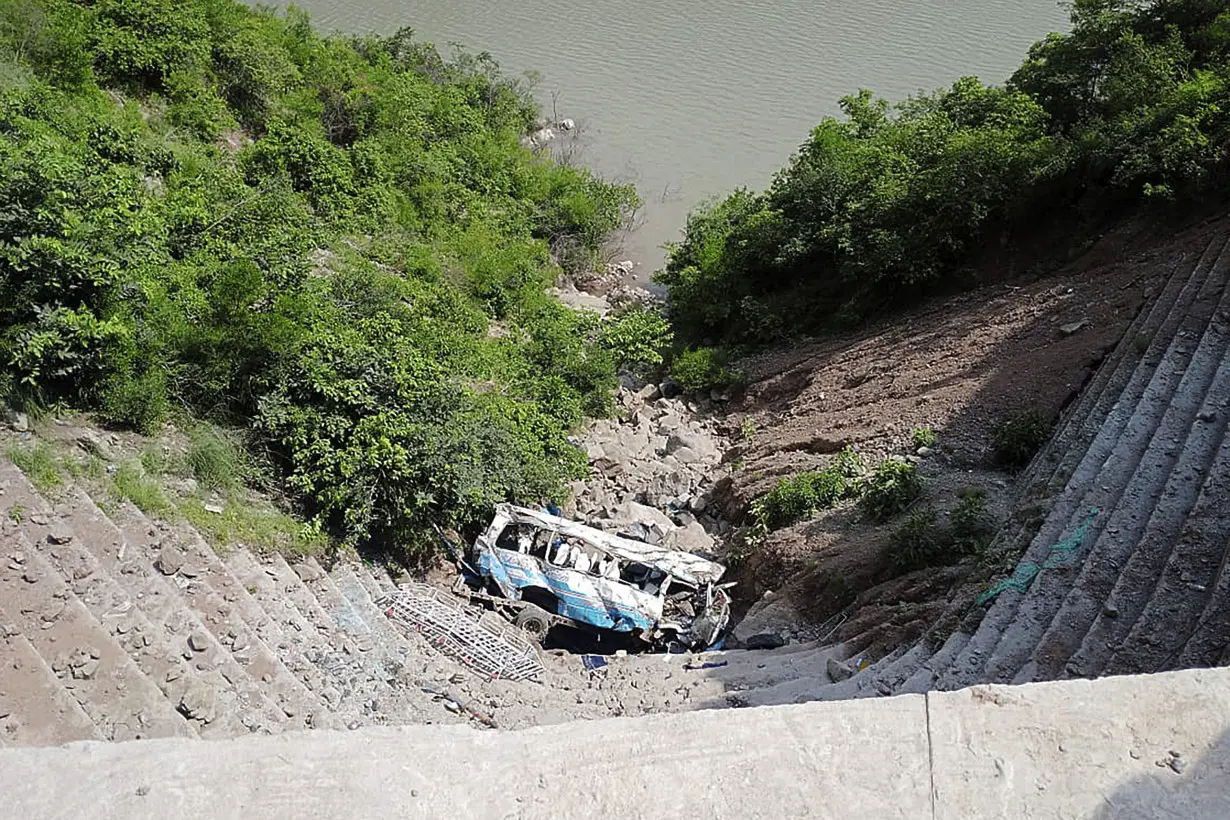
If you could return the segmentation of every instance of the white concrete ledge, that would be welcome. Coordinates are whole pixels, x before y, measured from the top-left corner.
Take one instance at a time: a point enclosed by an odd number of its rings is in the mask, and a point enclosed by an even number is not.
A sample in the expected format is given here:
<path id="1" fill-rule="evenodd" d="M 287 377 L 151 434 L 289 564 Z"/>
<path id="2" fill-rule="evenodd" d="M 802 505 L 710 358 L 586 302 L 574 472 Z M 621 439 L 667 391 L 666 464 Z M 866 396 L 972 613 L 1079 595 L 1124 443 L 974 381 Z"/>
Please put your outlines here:
<path id="1" fill-rule="evenodd" d="M 120 744 L 82 743 L 56 748 L 0 750 L 0 800 L 4 816 L 29 820 L 48 818 L 365 818 L 726 818 L 1135 818 L 1230 818 L 1230 670 L 1201 670 L 1171 674 L 1003 687 L 979 687 L 952 693 L 583 722 L 516 732 L 482 732 L 461 727 L 412 726 L 341 733 L 318 731 L 220 741 L 163 740 Z"/>
<path id="2" fill-rule="evenodd" d="M 1230 669 L 1206 669 L 1172 673 L 1057 682 L 1017 686 L 979 686 L 953 692 L 931 692 L 928 697 L 937 820 L 966 820 L 970 818 L 1087 818 L 1091 820 L 1230 819 Z"/>

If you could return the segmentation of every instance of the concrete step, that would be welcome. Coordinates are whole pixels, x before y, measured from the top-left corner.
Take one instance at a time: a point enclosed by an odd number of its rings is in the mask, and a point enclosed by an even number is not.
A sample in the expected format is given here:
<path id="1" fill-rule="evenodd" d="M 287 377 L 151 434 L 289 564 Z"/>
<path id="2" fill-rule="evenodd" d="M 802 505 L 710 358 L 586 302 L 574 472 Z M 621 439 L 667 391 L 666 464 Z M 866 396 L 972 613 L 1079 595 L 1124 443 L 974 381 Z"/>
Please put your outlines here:
<path id="1" fill-rule="evenodd" d="M 926 664 L 934 654 L 926 640 L 921 640 L 911 647 L 898 651 L 850 678 L 830 685 L 821 691 L 820 700 L 837 700 L 852 697 L 871 697 L 891 695 Z"/>
<path id="2" fill-rule="evenodd" d="M 247 586 L 270 615 L 279 621 L 299 654 L 311 663 L 299 673 L 301 680 L 335 715 L 340 725 L 371 725 L 371 701 L 388 702 L 391 689 L 383 678 L 365 679 L 355 667 L 358 655 L 371 649 L 370 641 L 354 639 L 341 632 L 297 574 L 279 555 L 261 561 L 243 549 L 227 556 L 226 563 L 238 579 Z"/>
<path id="3" fill-rule="evenodd" d="M 371 640 L 372 628 L 359 611 L 341 591 L 334 580 L 313 557 L 300 562 L 304 573 L 300 576 L 306 587 L 312 591 L 322 609 L 342 632 L 351 637 Z"/>
<path id="4" fill-rule="evenodd" d="M 74 593 L 42 555 L 43 549 L 31 543 L 20 527 L 6 521 L 3 541 L 10 550 L 0 562 L 0 617 L 21 632 L 50 665 L 54 673 L 107 740 L 124 740 L 155 737 L 196 736 L 195 730 L 172 706 L 160 691 Z"/>
<path id="5" fill-rule="evenodd" d="M 364 676 L 385 681 L 389 685 L 392 695 L 376 701 L 375 708 L 369 708 L 369 722 L 413 722 L 430 721 L 440 713 L 430 696 L 418 689 L 413 677 L 416 670 L 409 668 L 410 651 L 405 639 L 374 606 L 364 607 L 350 599 L 357 589 L 363 595 L 354 597 L 359 601 L 366 593 L 354 578 L 348 579 L 337 568 L 327 573 L 314 558 L 303 562 L 305 570 L 302 577 L 306 586 L 314 593 L 321 607 L 360 652 L 350 666 L 355 670 L 353 686 L 361 686 Z M 338 582 L 340 576 L 346 586 L 347 596 Z"/>
<path id="6" fill-rule="evenodd" d="M 1171 593 L 1169 604 L 1155 626 L 1142 621 L 1116 659 L 1119 665 L 1134 661 L 1142 654 L 1154 662 L 1153 669 L 1163 670 L 1212 665 L 1225 665 L 1230 659 L 1230 539 L 1230 506 L 1225 502 L 1230 493 L 1230 441 L 1222 449 L 1183 533 L 1183 561 L 1168 565 L 1165 582 Z M 1193 624 L 1189 619 L 1199 595 L 1205 602 Z"/>
<path id="7" fill-rule="evenodd" d="M 178 588 L 181 599 L 218 643 L 230 647 L 234 659 L 260 687 L 263 694 L 285 717 L 280 729 L 333 726 L 325 706 L 306 689 L 290 668 L 308 662 L 296 656 L 289 641 L 198 535 L 183 528 L 158 527 L 130 505 L 124 505 L 111 517 L 139 559 L 165 576 Z"/>
<path id="8" fill-rule="evenodd" d="M 25 637 L 14 629 L 10 636 L 4 625 L 0 624 L 0 746 L 52 746 L 80 740 L 103 740 L 97 727 L 63 686 L 39 654 Z"/>
<path id="9" fill-rule="evenodd" d="M 140 669 L 203 737 L 229 737 L 241 733 L 235 730 L 239 704 L 226 696 L 231 686 L 216 672 L 218 652 L 202 646 L 200 652 L 190 647 L 188 630 L 174 631 L 166 620 L 152 618 L 95 554 L 107 554 L 103 541 L 117 553 L 123 541 L 94 505 L 71 490 L 53 512 L 14 467 L 2 466 L 0 476 L 7 488 L 6 498 L 23 506 L 30 516 L 24 530 L 31 543 L 47 545 L 41 553 L 75 595 Z"/>
<path id="10" fill-rule="evenodd" d="M 1203 284 L 1197 302 L 1188 308 L 1183 323 L 1139 395 L 1127 391 L 1112 413 L 1122 421 L 1104 423 L 1072 481 L 1085 489 L 1070 516 L 1044 524 L 1041 534 L 1046 549 L 1059 540 L 1050 533 L 1070 534 L 1087 521 L 1085 540 L 1072 561 L 1058 567 L 1042 570 L 1033 582 L 1012 623 L 1005 628 L 986 665 L 983 680 L 1009 683 L 1021 672 L 1086 567 L 1098 565 L 1097 560 L 1087 558 L 1103 542 L 1102 536 L 1112 518 L 1122 527 L 1124 517 L 1152 509 L 1151 496 L 1155 487 L 1158 493 L 1178 453 L 1166 454 L 1172 437 L 1183 434 L 1194 419 L 1197 408 L 1207 392 L 1213 371 L 1224 347 L 1221 335 L 1212 330 L 1213 303 L 1223 295 L 1230 256 L 1223 257 Z M 1116 515 L 1121 503 L 1133 503 L 1128 494 L 1142 464 L 1146 464 L 1145 505 Z M 1196 395 L 1185 395 L 1179 390 L 1188 383 Z M 1192 338 L 1208 339 L 1208 344 L 1193 345 Z M 1156 470 L 1145 458 L 1150 455 L 1158 461 Z"/>
<path id="11" fill-rule="evenodd" d="M 1224 575 L 1230 548 L 1226 535 L 1230 528 L 1225 501 L 1230 491 L 1230 440 L 1224 434 L 1217 457 L 1202 484 L 1198 498 L 1171 547 L 1164 565 L 1156 575 L 1151 597 L 1136 615 L 1129 609 L 1120 612 L 1115 631 L 1105 640 L 1112 653 L 1100 668 L 1091 660 L 1088 667 L 1093 674 L 1127 674 L 1133 671 L 1158 671 L 1177 667 L 1177 659 L 1202 624 L 1220 621 L 1226 627 L 1216 626 L 1212 631 L 1214 639 L 1222 639 L 1230 633 L 1230 618 L 1218 619 L 1215 612 L 1220 602 L 1230 601 L 1230 575 Z"/>
<path id="12" fill-rule="evenodd" d="M 375 601 L 395 588 L 388 577 L 387 572 L 381 567 L 365 563 L 353 563 L 349 565 L 352 572 L 366 591 L 371 600 Z M 386 583 L 381 583 L 381 576 Z"/>
<path id="13" fill-rule="evenodd" d="M 402 722 L 418 722 L 437 712 L 431 697 L 420 690 L 413 679 L 414 670 L 407 668 L 409 649 L 407 638 L 377 606 L 359 577 L 359 571 L 344 563 L 339 563 L 330 570 L 330 577 L 337 589 L 369 627 L 371 647 L 365 658 L 374 675 L 384 674 L 392 689 L 391 700 L 380 710 Z"/>
<path id="14" fill-rule="evenodd" d="M 1218 460 L 1227 458 L 1227 399 L 1230 395 L 1230 360 L 1226 360 L 1219 375 L 1220 385 L 1210 392 L 1209 399 L 1218 395 L 1217 406 L 1207 399 L 1190 431 L 1179 467 L 1171 473 L 1161 499 L 1150 515 L 1135 548 L 1114 581 L 1114 587 L 1099 606 L 1090 627 L 1070 662 L 1074 674 L 1091 677 L 1102 674 L 1111 656 L 1125 640 L 1146 608 L 1158 601 L 1154 610 L 1172 610 L 1177 603 L 1174 587 L 1161 585 L 1165 570 L 1179 551 L 1185 550 L 1194 534 L 1190 519 L 1202 496 L 1214 491 L 1224 500 L 1228 484 L 1214 490 Z M 1201 555 L 1207 577 L 1224 557 L 1226 546 L 1223 542 L 1211 555 Z M 1230 532 L 1230 519 L 1221 519 L 1222 533 Z M 1173 576 L 1185 587 L 1192 582 L 1181 582 L 1181 572 Z M 1205 577 L 1205 588 L 1212 586 L 1212 578 Z"/>
<path id="15" fill-rule="evenodd" d="M 1198 415 L 1221 403 L 1230 392 L 1230 360 L 1226 356 L 1230 342 L 1230 329 L 1215 317 L 1209 324 L 1189 361 L 1185 363 L 1178 384 L 1166 394 L 1153 394 L 1154 402 L 1143 401 L 1138 410 L 1144 447 L 1133 466 L 1108 462 L 1107 470 L 1132 471 L 1132 477 L 1113 509 L 1105 508 L 1103 529 L 1080 567 L 1077 578 L 1037 645 L 1033 658 L 1015 678 L 1017 683 L 1058 678 L 1099 615 L 1151 525 L 1160 551 L 1173 542 L 1196 499 L 1202 479 L 1220 446 L 1220 431 L 1197 421 Z M 1230 307 L 1230 289 L 1224 287 L 1219 312 Z M 1160 416 L 1160 423 L 1151 428 L 1152 420 Z M 1135 432 L 1130 425 L 1125 438 Z M 1069 674 L 1080 674 L 1077 666 Z"/>
<path id="16" fill-rule="evenodd" d="M 220 642 L 182 595 L 182 589 L 175 579 L 188 582 L 187 578 L 163 576 L 147 553 L 130 544 L 117 526 L 82 492 L 75 493 L 76 518 L 84 521 L 81 528 L 96 534 L 85 542 L 94 556 L 128 594 L 152 624 L 158 625 L 182 656 L 185 646 L 193 653 L 181 686 L 185 687 L 195 678 L 197 683 L 191 688 L 189 709 L 195 710 L 191 704 L 199 704 L 202 717 L 213 712 L 213 718 L 203 725 L 198 719 L 197 728 L 203 738 L 228 737 L 254 732 L 274 732 L 283 730 L 288 724 L 287 716 L 263 693 L 260 681 L 252 677 L 235 657 L 245 649 L 247 632 L 229 636 L 225 643 Z"/>
<path id="17" fill-rule="evenodd" d="M 948 668 L 952 661 L 969 642 L 971 635 L 965 632 L 954 632 L 945 641 L 939 650 L 896 688 L 895 693 L 899 694 L 927 692 L 935 688 L 936 678 L 939 673 Z"/>
<path id="18" fill-rule="evenodd" d="M 1227 240 L 1220 233 L 1199 261 L 1141 356 L 1137 359 L 1128 380 L 1104 417 L 1097 411 L 1091 413 L 1088 424 L 1098 426 L 1088 448 L 1073 446 L 1073 456 L 1057 468 L 1056 475 L 1065 481 L 1063 489 L 1052 503 L 1046 520 L 1020 559 L 1040 566 L 1046 559 L 1053 545 L 1061 540 L 1087 512 L 1090 488 L 1100 488 L 1096 482 L 1150 385 L 1159 391 L 1179 378 L 1173 370 L 1165 371 L 1162 380 L 1153 380 L 1167 354 L 1181 346 L 1186 338 L 1178 335 L 1185 325 L 1192 323 L 1193 307 L 1221 291 L 1221 281 L 1227 261 Z M 1016 671 L 1008 662 L 990 674 L 988 665 L 1004 633 L 1016 620 L 1025 594 L 1014 589 L 1006 589 L 995 599 L 970 641 L 954 660 L 950 668 L 937 676 L 937 687 L 952 689 L 999 677 L 1011 678 Z M 1124 338 L 1118 346 L 1134 346 L 1134 339 Z M 1113 382 L 1106 388 L 1107 402 L 1112 398 Z M 1115 483 L 1121 490 L 1128 477 Z M 1076 462 L 1071 471 L 1065 466 L 1070 462 Z"/>
<path id="19" fill-rule="evenodd" d="M 364 586 L 351 566 L 345 563 L 339 563 L 330 570 L 330 576 L 338 588 L 368 625 L 378 639 L 398 645 L 403 641 L 401 634 L 386 615 L 375 605 L 373 597 Z"/>
<path id="20" fill-rule="evenodd" d="M 1046 516 L 1083 455 L 1123 392 L 1143 355 L 1137 346 L 1137 338 L 1154 341 L 1166 320 L 1176 321 L 1180 314 L 1174 309 L 1177 303 L 1189 304 L 1223 244 L 1230 239 L 1219 236 L 1208 244 L 1200 258 L 1194 261 L 1183 255 L 1175 256 L 1161 282 L 1160 293 L 1138 310 L 1129 326 L 1077 399 L 1058 422 L 1053 436 L 1018 479 L 1012 507 L 1039 506 Z M 1026 523 L 1012 523 L 997 535 L 994 549 L 1005 554 L 1023 554 L 1036 534 Z M 1185 262 L 1189 266 L 1186 275 L 1178 275 Z"/>
<path id="21" fill-rule="evenodd" d="M 1183 664 L 1197 663 L 1208 647 L 1205 637 L 1211 637 L 1215 648 L 1230 634 L 1230 573 L 1225 572 L 1230 547 L 1225 534 L 1230 531 L 1230 520 L 1225 501 L 1230 491 L 1230 440 L 1223 432 L 1223 440 L 1217 456 L 1203 483 L 1200 494 L 1175 542 L 1164 567 L 1159 574 L 1153 595 L 1137 617 L 1120 616 L 1128 630 L 1121 642 L 1110 638 L 1116 649 L 1103 670 L 1112 674 L 1124 674 L 1133 670 L 1154 671 L 1178 665 L 1177 659 L 1190 643 L 1196 655 L 1184 657 Z"/>

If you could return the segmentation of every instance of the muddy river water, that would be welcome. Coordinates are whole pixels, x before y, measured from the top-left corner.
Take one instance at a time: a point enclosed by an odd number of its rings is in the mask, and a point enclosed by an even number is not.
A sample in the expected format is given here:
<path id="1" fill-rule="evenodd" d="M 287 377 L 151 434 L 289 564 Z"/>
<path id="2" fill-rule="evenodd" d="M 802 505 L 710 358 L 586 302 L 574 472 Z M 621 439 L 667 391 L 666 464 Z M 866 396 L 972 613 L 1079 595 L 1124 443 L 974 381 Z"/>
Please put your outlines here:
<path id="1" fill-rule="evenodd" d="M 624 254 L 642 264 L 642 274 L 663 262 L 662 243 L 679 238 L 688 210 L 702 200 L 743 185 L 763 188 L 822 116 L 836 113 L 838 98 L 864 86 L 892 99 L 944 85 L 967 73 L 999 83 L 1019 64 L 1031 42 L 1066 26 L 1067 16 L 1056 0 L 627 0 L 418 0 L 297 0 L 324 29 L 388 33 L 407 25 L 445 50 L 450 41 L 491 52 L 507 72 L 537 71 L 542 78 L 538 88 L 548 113 L 554 108 L 580 125 L 580 159 L 606 176 L 635 183 L 647 203 L 638 228 L 625 242 Z"/>

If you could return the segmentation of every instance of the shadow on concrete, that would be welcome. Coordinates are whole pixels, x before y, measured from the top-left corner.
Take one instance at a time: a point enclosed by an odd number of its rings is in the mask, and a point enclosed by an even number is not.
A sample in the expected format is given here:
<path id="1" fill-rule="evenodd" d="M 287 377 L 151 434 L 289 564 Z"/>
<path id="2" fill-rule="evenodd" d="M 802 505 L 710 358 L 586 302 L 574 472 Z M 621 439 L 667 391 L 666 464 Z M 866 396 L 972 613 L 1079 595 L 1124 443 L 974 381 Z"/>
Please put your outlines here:
<path id="1" fill-rule="evenodd" d="M 1155 774 L 1134 778 L 1122 784 L 1104 797 L 1102 806 L 1086 820 L 1223 820 L 1230 817 L 1230 728 L 1227 728 L 1208 752 L 1193 760 L 1182 757 L 1176 759 L 1166 752 L 1158 760 Z"/>

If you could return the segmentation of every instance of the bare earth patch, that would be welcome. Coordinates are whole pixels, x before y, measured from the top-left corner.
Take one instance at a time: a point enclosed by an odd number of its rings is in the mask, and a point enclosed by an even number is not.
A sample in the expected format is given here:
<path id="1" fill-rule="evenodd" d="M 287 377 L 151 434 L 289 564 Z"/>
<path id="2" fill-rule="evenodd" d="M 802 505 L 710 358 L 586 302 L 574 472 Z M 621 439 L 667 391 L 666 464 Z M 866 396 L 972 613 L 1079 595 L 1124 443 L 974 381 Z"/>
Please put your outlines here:
<path id="1" fill-rule="evenodd" d="M 745 360 L 750 385 L 724 418 L 731 438 L 750 432 L 724 459 L 737 468 L 715 493 L 728 519 L 741 520 L 750 502 L 784 477 L 825 467 L 843 446 L 853 445 L 869 463 L 916 452 L 910 433 L 921 426 L 935 431 L 938 443 L 918 465 L 928 484 L 920 503 L 934 505 L 942 521 L 964 486 L 985 490 L 989 509 L 1002 523 L 1019 495 L 1014 477 L 991 464 L 991 442 L 1002 419 L 1031 407 L 1055 418 L 1075 399 L 1138 312 L 1160 290 L 1176 266 L 1196 258 L 1209 240 L 1207 224 L 1169 238 L 1135 235 L 1128 228 L 1104 237 L 1079 260 L 1041 281 L 1004 283 L 932 303 L 860 331 Z M 879 655 L 922 634 L 948 611 L 954 624 L 993 569 L 978 560 L 898 575 L 888 562 L 890 533 L 901 517 L 880 526 L 863 522 L 856 509 L 847 507 L 775 532 L 749 553 L 736 570 L 745 607 L 775 589 L 773 613 L 757 619 L 766 605 L 754 606 L 743 635 L 762 628 L 800 631 L 796 622 L 818 622 L 845 608 L 848 616 L 835 637 L 858 640 L 852 651 Z"/>

